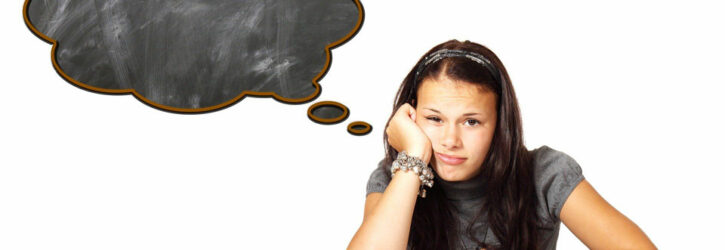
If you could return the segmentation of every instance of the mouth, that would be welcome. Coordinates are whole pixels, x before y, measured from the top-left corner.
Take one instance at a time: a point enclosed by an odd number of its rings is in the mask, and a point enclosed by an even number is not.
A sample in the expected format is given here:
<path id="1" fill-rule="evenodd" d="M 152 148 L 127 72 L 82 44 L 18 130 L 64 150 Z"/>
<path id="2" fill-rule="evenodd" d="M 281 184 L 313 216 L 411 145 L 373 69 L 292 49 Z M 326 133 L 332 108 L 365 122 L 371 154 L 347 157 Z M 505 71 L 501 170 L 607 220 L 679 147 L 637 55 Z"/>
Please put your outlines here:
<path id="1" fill-rule="evenodd" d="M 435 153 L 435 154 L 439 160 L 440 160 L 446 164 L 451 165 L 458 165 L 464 162 L 467 158 L 461 157 L 457 157 L 443 154 L 439 153 Z"/>

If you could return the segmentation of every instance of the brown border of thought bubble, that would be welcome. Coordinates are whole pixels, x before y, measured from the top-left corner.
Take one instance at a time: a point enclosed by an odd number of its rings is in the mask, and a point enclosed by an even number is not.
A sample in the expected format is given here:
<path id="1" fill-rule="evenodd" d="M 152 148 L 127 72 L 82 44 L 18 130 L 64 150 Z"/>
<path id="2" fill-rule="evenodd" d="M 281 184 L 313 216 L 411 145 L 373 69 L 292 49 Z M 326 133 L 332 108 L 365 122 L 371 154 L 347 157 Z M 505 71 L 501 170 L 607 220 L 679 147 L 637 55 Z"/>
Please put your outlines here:
<path id="1" fill-rule="evenodd" d="M 281 102 L 292 104 L 299 104 L 307 102 L 317 98 L 321 91 L 321 87 L 318 80 L 324 76 L 329 69 L 331 61 L 331 49 L 332 49 L 350 40 L 359 30 L 362 25 L 364 17 L 364 10 L 362 5 L 359 0 L 351 0 L 356 4 L 359 14 L 358 20 L 353 30 L 341 39 L 325 46 L 326 62 L 322 71 L 313 78 L 312 83 L 315 87 L 315 91 L 311 96 L 295 99 L 282 97 L 273 92 L 258 92 L 245 90 L 237 96 L 223 103 L 208 107 L 195 109 L 179 108 L 164 105 L 156 103 L 148 99 L 137 93 L 135 89 L 108 89 L 96 87 L 80 82 L 72 78 L 62 71 L 57 62 L 56 53 L 58 46 L 58 41 L 48 37 L 40 32 L 33 26 L 28 17 L 28 6 L 32 0 L 25 0 L 23 11 L 23 17 L 26 25 L 36 36 L 53 45 L 51 52 L 51 58 L 53 66 L 59 75 L 67 81 L 82 89 L 105 94 L 131 94 L 136 98 L 144 103 L 156 108 L 167 111 L 183 113 L 199 113 L 215 111 L 225 108 L 242 100 L 245 96 L 264 97 L 271 97 Z"/>

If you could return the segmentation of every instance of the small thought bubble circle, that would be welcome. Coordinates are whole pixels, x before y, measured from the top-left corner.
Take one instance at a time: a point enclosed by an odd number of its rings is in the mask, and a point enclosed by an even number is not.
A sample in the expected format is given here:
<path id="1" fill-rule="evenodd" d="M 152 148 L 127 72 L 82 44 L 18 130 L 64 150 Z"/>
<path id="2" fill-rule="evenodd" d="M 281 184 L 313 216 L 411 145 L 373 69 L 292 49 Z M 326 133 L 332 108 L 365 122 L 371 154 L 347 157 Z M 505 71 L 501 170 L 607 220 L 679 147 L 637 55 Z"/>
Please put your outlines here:
<path id="1" fill-rule="evenodd" d="M 354 135 L 365 135 L 371 132 L 372 128 L 373 127 L 369 124 L 365 122 L 361 121 L 357 121 L 350 123 L 347 128 L 348 132 Z"/>
<path id="2" fill-rule="evenodd" d="M 313 104 L 309 107 L 307 113 L 309 118 L 314 121 L 319 123 L 326 124 L 335 124 L 344 121 L 349 115 L 349 109 L 344 105 L 340 103 L 332 101 L 324 101 Z"/>

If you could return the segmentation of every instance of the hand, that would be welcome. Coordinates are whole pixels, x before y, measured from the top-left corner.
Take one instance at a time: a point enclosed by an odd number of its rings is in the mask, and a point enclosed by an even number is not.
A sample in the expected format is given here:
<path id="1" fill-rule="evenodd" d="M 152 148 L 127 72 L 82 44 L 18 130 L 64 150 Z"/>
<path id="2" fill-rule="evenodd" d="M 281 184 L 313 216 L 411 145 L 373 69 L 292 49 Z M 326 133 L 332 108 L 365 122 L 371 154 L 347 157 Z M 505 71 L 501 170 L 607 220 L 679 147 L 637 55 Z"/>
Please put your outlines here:
<path id="1" fill-rule="evenodd" d="M 432 149 L 430 140 L 420 127 L 415 123 L 416 117 L 416 109 L 407 103 L 406 103 L 397 109 L 386 130 L 387 138 L 389 145 L 399 152 L 405 150 L 409 155 L 419 157 L 427 165 L 432 154 Z"/>

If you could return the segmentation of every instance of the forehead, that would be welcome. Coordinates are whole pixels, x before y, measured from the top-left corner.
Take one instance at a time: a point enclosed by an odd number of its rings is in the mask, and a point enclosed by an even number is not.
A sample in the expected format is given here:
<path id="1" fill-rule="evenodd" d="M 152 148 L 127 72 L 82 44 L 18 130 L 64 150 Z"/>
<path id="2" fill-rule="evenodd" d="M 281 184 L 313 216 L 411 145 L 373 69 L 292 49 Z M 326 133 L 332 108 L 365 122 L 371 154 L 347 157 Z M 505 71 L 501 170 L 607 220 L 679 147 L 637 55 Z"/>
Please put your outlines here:
<path id="1" fill-rule="evenodd" d="M 453 80 L 445 76 L 433 77 L 426 78 L 422 81 L 417 93 L 417 104 L 418 108 L 432 108 L 437 110 L 446 109 L 452 111 L 464 111 L 469 112 L 474 111 L 486 114 L 495 114 L 496 110 L 496 98 L 495 93 L 480 85 L 464 81 Z"/>

